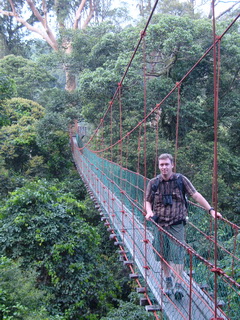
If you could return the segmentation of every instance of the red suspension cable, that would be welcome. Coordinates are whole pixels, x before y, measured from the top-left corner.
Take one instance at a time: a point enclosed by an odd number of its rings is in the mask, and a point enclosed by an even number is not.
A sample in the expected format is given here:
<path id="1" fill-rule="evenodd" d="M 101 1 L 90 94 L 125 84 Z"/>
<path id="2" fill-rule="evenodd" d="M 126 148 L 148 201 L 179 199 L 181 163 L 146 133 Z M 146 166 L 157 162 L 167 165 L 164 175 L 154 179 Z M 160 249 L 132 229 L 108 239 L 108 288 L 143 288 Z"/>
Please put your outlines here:
<path id="1" fill-rule="evenodd" d="M 177 94 L 178 94 L 177 97 L 178 104 L 177 107 L 177 117 L 176 130 L 176 134 L 175 151 L 175 163 L 174 167 L 175 173 L 177 169 L 177 164 L 178 148 L 179 131 L 179 125 L 180 109 L 180 92 L 181 86 L 178 82 L 177 84 L 177 89 L 178 87 Z"/>

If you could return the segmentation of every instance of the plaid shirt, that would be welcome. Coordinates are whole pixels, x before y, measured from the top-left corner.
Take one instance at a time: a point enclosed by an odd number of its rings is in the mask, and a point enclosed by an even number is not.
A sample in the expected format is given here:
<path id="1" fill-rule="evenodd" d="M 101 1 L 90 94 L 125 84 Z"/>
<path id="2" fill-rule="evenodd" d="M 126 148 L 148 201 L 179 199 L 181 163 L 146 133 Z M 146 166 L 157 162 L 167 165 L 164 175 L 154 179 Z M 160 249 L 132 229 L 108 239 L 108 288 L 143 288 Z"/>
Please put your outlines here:
<path id="1" fill-rule="evenodd" d="M 185 220 L 187 215 L 187 209 L 185 205 L 185 201 L 183 197 L 182 191 L 178 188 L 177 180 L 178 174 L 173 174 L 168 181 L 163 180 L 161 175 L 158 176 L 160 181 L 158 189 L 155 194 L 153 206 L 153 210 L 154 214 L 158 216 L 158 223 L 162 226 L 168 226 L 176 223 L 182 220 Z M 192 196 L 196 191 L 196 190 L 190 181 L 186 177 L 182 175 L 182 179 L 186 192 L 187 196 Z M 156 182 L 157 176 L 149 181 L 146 192 L 146 201 L 152 203 L 152 185 Z M 163 195 L 167 195 L 172 195 L 172 205 L 164 205 L 163 200 Z"/>

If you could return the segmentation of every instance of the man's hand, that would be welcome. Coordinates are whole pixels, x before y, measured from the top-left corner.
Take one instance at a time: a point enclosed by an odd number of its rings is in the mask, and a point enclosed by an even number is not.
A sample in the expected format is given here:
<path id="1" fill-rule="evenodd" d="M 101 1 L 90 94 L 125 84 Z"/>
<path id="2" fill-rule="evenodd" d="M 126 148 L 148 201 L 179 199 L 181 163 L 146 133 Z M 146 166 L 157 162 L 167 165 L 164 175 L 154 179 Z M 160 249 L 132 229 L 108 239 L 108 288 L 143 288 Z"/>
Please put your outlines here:
<path id="1" fill-rule="evenodd" d="M 210 210 L 210 213 L 214 219 L 215 217 L 219 218 L 223 218 L 222 217 L 221 213 L 217 212 L 214 210 Z"/>
<path id="2" fill-rule="evenodd" d="M 152 216 L 153 218 L 154 214 L 152 210 L 152 206 L 150 202 L 146 201 L 145 203 L 146 217 L 145 215 L 146 220 L 149 220 Z"/>
<path id="3" fill-rule="evenodd" d="M 148 220 L 155 215 L 154 214 L 152 211 L 153 210 L 148 210 L 148 211 L 145 217 L 146 219 L 147 220 Z"/>

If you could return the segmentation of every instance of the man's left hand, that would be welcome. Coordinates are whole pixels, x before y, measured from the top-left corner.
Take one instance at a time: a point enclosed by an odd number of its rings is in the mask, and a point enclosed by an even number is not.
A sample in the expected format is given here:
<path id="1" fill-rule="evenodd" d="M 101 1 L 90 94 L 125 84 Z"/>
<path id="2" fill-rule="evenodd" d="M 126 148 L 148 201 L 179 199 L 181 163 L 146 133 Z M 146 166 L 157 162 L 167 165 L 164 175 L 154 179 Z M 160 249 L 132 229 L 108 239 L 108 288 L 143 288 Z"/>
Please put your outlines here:
<path id="1" fill-rule="evenodd" d="M 215 217 L 219 218 L 223 218 L 222 217 L 221 213 L 217 212 L 214 210 L 210 210 L 210 213 L 214 219 Z"/>

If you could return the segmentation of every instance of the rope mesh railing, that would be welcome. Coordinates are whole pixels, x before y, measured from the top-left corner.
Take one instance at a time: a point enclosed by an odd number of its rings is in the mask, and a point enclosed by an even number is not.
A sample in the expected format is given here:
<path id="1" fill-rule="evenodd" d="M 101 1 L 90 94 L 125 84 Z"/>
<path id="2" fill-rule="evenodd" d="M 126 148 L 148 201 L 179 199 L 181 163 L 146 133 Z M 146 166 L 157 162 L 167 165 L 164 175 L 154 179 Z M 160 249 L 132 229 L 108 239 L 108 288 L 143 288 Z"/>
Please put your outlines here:
<path id="1" fill-rule="evenodd" d="M 143 209 L 144 197 L 144 176 L 135 172 L 131 171 L 105 159 L 98 156 L 86 148 L 81 151 L 88 160 L 93 164 L 92 169 L 95 173 L 116 197 L 120 199 L 123 192 L 127 194 L 129 200 L 125 203 L 130 211 L 132 207 L 132 202 L 138 209 L 138 218 L 142 220 L 144 208 Z M 189 202 L 189 214 L 190 222 L 189 222 L 193 229 L 192 233 L 188 232 L 188 242 L 192 244 L 193 248 L 198 247 L 202 244 L 202 255 L 208 258 L 213 258 L 208 256 L 212 246 L 213 238 L 213 227 L 210 231 L 211 220 L 213 220 L 209 214 L 209 219 L 205 219 L 207 215 L 204 209 L 197 205 Z M 225 254 L 230 255 L 233 264 L 240 261 L 239 255 L 240 251 L 239 243 L 236 241 L 239 233 L 239 227 L 225 219 L 219 220 L 218 242 L 220 259 L 221 257 L 222 260 Z M 222 244 L 223 240 L 225 245 L 228 244 L 226 249 Z M 77 134 L 77 140 L 79 144 L 80 139 Z M 232 269 L 230 274 L 234 275 L 234 271 Z M 81 142 L 79 146 L 81 149 Z"/>
<path id="2" fill-rule="evenodd" d="M 182 302 L 176 301 L 164 294 L 164 282 L 160 262 L 164 259 L 155 248 L 152 243 L 156 229 L 162 229 L 152 222 L 147 222 L 147 238 L 144 232 L 144 225 L 145 221 L 143 204 L 144 194 L 144 176 L 121 167 L 117 164 L 98 156 L 86 148 L 81 149 L 81 140 L 76 134 L 76 139 L 80 145 L 75 144 L 73 148 L 75 161 L 80 172 L 84 175 L 86 183 L 90 185 L 109 217 L 110 224 L 117 233 L 120 241 L 127 245 L 130 253 L 128 259 L 134 256 L 134 261 L 138 261 L 137 268 L 141 273 L 146 285 L 153 294 L 156 300 L 169 319 L 214 319 L 214 274 L 218 274 L 218 293 L 217 308 L 218 316 L 223 319 L 237 319 L 236 310 L 240 300 L 238 280 L 239 276 L 238 271 L 240 267 L 239 256 L 239 239 L 238 235 L 239 227 L 224 219 L 219 219 L 218 224 L 218 257 L 219 269 L 214 270 L 213 251 L 213 234 L 209 230 L 211 216 L 206 220 L 207 214 L 201 207 L 189 202 L 189 215 L 188 219 L 186 244 L 182 245 L 170 235 L 166 234 L 170 242 L 176 243 L 183 248 L 185 257 L 184 277 L 180 280 L 184 283 L 186 295 Z M 175 278 L 179 278 L 170 263 L 169 267 Z M 147 251 L 144 249 L 147 244 Z M 79 166 L 79 161 L 83 163 Z"/>

